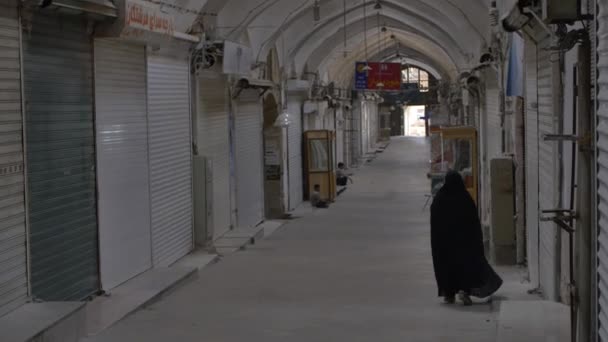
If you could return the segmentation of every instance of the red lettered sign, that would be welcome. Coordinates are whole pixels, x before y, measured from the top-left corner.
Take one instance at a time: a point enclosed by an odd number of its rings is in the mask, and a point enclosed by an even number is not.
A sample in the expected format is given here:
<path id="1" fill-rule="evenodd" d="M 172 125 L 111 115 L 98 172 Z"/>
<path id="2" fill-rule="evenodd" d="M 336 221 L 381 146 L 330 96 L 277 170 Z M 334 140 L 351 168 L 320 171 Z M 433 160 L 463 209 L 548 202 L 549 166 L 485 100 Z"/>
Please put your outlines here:
<path id="1" fill-rule="evenodd" d="M 402 72 L 401 63 L 369 63 L 370 68 L 373 69 L 368 72 L 368 89 L 393 90 L 401 90 Z M 382 88 L 379 84 L 384 85 Z"/>

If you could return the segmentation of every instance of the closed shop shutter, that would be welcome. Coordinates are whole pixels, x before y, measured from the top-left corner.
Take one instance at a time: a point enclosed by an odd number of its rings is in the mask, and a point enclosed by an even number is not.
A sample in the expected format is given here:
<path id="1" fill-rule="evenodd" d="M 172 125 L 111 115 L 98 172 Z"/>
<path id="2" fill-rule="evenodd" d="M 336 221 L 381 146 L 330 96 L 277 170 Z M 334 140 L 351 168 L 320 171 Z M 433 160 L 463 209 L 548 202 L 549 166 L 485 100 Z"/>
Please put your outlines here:
<path id="1" fill-rule="evenodd" d="M 230 190 L 230 174 L 229 155 L 230 151 L 228 118 L 226 100 L 227 96 L 226 91 L 227 83 L 223 75 L 212 73 L 203 73 L 198 80 L 199 88 L 199 95 L 198 122 L 199 128 L 198 151 L 200 155 L 205 157 L 211 165 L 213 189 L 212 217 L 213 225 L 213 235 L 214 239 L 221 237 L 231 228 Z"/>
<path id="2" fill-rule="evenodd" d="M 87 27 L 85 18 L 62 17 L 37 13 L 32 17 L 31 30 L 24 32 L 24 51 L 28 176 L 31 264 L 31 284 L 34 297 L 48 301 L 81 300 L 95 293 L 99 290 L 95 154 L 95 145 L 93 111 L 93 80 L 92 39 L 87 33 Z"/>
<path id="3" fill-rule="evenodd" d="M 141 273 L 151 268 L 150 200 L 149 187 L 147 109 L 146 100 L 146 55 L 144 46 L 132 45 L 110 40 L 95 40 L 95 75 L 97 166 L 100 252 L 100 268 L 102 289 L 108 291 Z"/>
<path id="4" fill-rule="evenodd" d="M 487 128 L 487 133 L 488 137 L 487 144 L 488 162 L 493 159 L 501 156 L 502 152 L 502 129 L 500 107 L 500 91 L 495 83 L 490 85 L 486 90 L 486 111 L 488 127 Z"/>
<path id="5" fill-rule="evenodd" d="M 349 131 L 350 134 L 351 148 L 350 152 L 351 166 L 357 167 L 362 153 L 362 144 L 361 121 L 361 107 L 359 106 L 354 108 L 350 112 L 350 118 L 351 125 Z"/>
<path id="6" fill-rule="evenodd" d="M 239 227 L 253 227 L 263 221 L 263 198 L 264 200 L 262 165 L 263 158 L 262 151 L 263 144 L 262 139 L 262 106 L 258 92 L 249 90 L 242 93 L 236 102 L 235 127 L 236 160 L 237 192 L 237 207 L 238 211 L 237 220 Z"/>
<path id="7" fill-rule="evenodd" d="M 193 215 L 191 129 L 189 77 L 189 67 L 186 59 L 180 59 L 157 56 L 148 56 L 148 103 L 150 178 L 153 260 L 155 266 L 168 266 L 190 252 L 193 247 Z"/>
<path id="8" fill-rule="evenodd" d="M 599 340 L 603 342 L 608 341 L 608 42 L 606 38 L 608 34 L 608 1 L 602 0 L 598 2 L 597 36 L 598 40 L 597 53 L 598 59 L 598 93 L 597 97 L 598 107 L 597 147 L 598 151 L 598 209 L 598 249 L 597 259 L 598 265 L 598 330 Z"/>
<path id="9" fill-rule="evenodd" d="M 24 177 L 22 139 L 21 91 L 20 66 L 19 27 L 17 9 L 17 2 L 12 0 L 0 0 L 0 140 L 2 144 L 0 150 L 0 289 L 0 317 L 26 302 L 27 294 L 26 238 L 24 203 Z"/>
<path id="10" fill-rule="evenodd" d="M 484 161 L 482 165 L 482 180 L 484 185 L 481 189 L 485 192 L 481 195 L 485 200 L 481 202 L 482 216 L 485 223 L 489 222 L 491 215 L 491 181 L 490 167 L 492 159 L 499 158 L 502 154 L 502 128 L 500 106 L 500 90 L 498 87 L 498 82 L 496 73 L 491 71 L 486 74 L 485 114 L 485 118 L 481 122 L 485 121 L 487 126 L 483 133 L 485 138 L 481 147 L 484 151 L 485 155 Z"/>
<path id="11" fill-rule="evenodd" d="M 546 62 L 554 60 L 553 52 L 549 51 L 551 40 L 543 29 L 538 29 L 538 47 L 537 51 L 538 69 L 537 75 L 538 83 L 538 133 L 537 137 L 539 150 L 538 154 L 539 172 L 539 202 L 540 210 L 548 210 L 557 208 L 557 193 L 556 189 L 558 185 L 557 172 L 558 168 L 557 151 L 557 143 L 550 141 L 544 141 L 543 137 L 548 134 L 556 134 L 553 84 L 559 80 L 554 79 L 553 63 Z M 561 267 L 555 261 L 558 239 L 558 228 L 551 222 L 539 222 L 539 240 L 540 285 L 547 299 L 557 299 L 559 295 L 559 286 L 555 278 L 557 267 Z"/>
<path id="12" fill-rule="evenodd" d="M 291 102 L 288 109 L 291 116 L 291 121 L 288 130 L 288 151 L 289 173 L 289 209 L 292 210 L 296 209 L 303 201 L 304 196 L 303 191 L 303 168 L 302 145 L 303 134 L 302 125 L 302 119 L 300 105 L 298 102 Z"/>
<path id="13" fill-rule="evenodd" d="M 345 149 L 344 126 L 345 128 L 344 121 L 344 113 L 342 109 L 336 109 L 336 150 L 336 169 L 338 163 L 342 162 L 346 163 Z"/>
<path id="14" fill-rule="evenodd" d="M 361 153 L 363 157 L 368 153 L 369 149 L 369 105 L 365 100 L 361 106 L 361 115 L 360 119 L 361 129 L 361 144 L 362 148 Z"/>
<path id="15" fill-rule="evenodd" d="M 526 90 L 525 106 L 526 164 L 526 217 L 527 263 L 529 271 L 530 282 L 534 286 L 539 286 L 540 283 L 539 274 L 539 171 L 538 106 L 537 52 L 537 44 L 530 39 L 526 39 L 525 44 L 525 63 L 526 67 L 525 72 L 526 78 L 525 82 Z"/>

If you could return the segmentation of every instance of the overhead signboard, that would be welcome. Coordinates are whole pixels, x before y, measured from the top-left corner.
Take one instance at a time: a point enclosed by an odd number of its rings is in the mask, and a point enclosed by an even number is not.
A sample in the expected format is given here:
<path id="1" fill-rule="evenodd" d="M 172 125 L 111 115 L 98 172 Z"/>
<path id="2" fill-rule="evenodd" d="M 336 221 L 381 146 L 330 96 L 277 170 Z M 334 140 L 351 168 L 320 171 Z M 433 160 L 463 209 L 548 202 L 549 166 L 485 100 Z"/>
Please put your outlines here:
<path id="1" fill-rule="evenodd" d="M 402 75 L 402 68 L 400 63 L 356 62 L 355 81 L 355 89 L 360 90 L 382 90 L 397 91 L 401 89 Z M 365 67 L 369 65 L 369 69 Z"/>
<path id="2" fill-rule="evenodd" d="M 133 36 L 142 35 L 146 32 L 169 36 L 173 36 L 175 29 L 175 25 L 173 16 L 162 11 L 158 5 L 142 1 L 134 0 L 126 0 L 125 27 L 122 36 Z"/>

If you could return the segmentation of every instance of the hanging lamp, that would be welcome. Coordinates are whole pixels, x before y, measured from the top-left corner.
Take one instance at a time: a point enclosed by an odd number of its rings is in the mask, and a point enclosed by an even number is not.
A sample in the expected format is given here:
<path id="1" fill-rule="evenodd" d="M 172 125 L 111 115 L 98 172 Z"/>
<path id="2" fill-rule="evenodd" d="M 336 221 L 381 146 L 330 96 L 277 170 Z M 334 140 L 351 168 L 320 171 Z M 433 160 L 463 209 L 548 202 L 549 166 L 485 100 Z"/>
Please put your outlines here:
<path id="1" fill-rule="evenodd" d="M 321 18 L 320 7 L 320 5 L 319 0 L 315 0 L 314 4 L 313 5 L 313 19 L 315 23 L 319 22 Z"/>

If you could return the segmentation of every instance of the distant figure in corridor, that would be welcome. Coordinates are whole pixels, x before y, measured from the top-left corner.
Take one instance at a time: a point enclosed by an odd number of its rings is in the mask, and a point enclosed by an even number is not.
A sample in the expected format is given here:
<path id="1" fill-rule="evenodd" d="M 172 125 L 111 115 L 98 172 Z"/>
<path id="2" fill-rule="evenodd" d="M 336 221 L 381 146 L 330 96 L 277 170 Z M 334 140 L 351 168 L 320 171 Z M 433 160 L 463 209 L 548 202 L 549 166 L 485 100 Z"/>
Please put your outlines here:
<path id="1" fill-rule="evenodd" d="M 320 185 L 319 184 L 315 184 L 313 188 L 313 192 L 311 193 L 310 198 L 311 206 L 314 208 L 320 208 L 325 209 L 329 207 L 329 203 L 321 199 L 320 189 Z"/>
<path id="2" fill-rule="evenodd" d="M 489 297 L 502 286 L 502 280 L 495 272 L 489 264 L 485 256 L 483 241 L 483 235 L 476 205 L 467 190 L 459 172 L 451 171 L 446 176 L 444 185 L 435 197 L 431 207 L 431 241 L 434 269 L 438 287 L 438 295 L 444 298 L 446 303 L 453 304 L 459 292 L 462 296 L 462 300 L 465 306 L 472 305 L 471 296 L 482 298 Z"/>
<path id="3" fill-rule="evenodd" d="M 352 179 L 350 178 L 350 174 L 347 174 L 346 166 L 343 162 L 339 162 L 341 163 L 338 163 L 338 168 L 336 172 L 337 184 L 339 186 L 347 186 L 348 183 L 350 179 L 351 184 L 352 183 Z"/>

